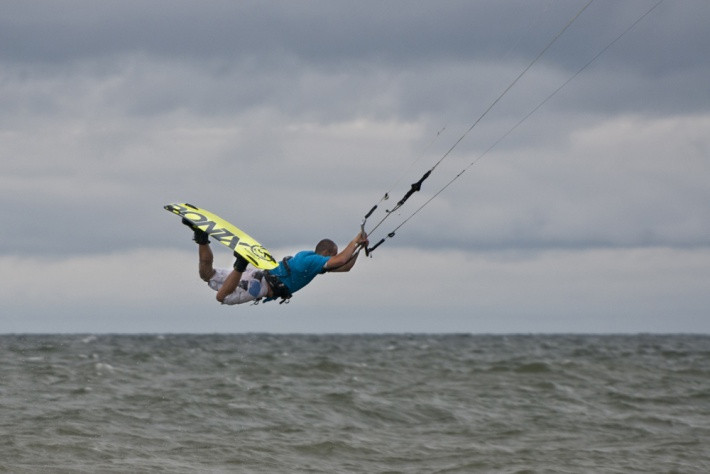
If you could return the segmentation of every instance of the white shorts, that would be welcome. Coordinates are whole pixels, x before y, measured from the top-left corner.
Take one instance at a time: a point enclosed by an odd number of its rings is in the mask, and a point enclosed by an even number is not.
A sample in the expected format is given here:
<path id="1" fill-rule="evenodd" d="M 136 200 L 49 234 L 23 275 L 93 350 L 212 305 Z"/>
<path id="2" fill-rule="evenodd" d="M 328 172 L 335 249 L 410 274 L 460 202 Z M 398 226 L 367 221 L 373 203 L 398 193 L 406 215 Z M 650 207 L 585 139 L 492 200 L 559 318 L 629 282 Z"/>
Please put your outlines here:
<path id="1" fill-rule="evenodd" d="M 235 291 L 225 297 L 223 304 L 232 305 L 246 303 L 266 296 L 269 288 L 265 280 L 263 271 L 253 268 L 247 268 L 242 274 L 241 279 Z M 209 287 L 216 291 L 220 289 L 232 269 L 216 268 L 214 274 L 208 283 Z"/>

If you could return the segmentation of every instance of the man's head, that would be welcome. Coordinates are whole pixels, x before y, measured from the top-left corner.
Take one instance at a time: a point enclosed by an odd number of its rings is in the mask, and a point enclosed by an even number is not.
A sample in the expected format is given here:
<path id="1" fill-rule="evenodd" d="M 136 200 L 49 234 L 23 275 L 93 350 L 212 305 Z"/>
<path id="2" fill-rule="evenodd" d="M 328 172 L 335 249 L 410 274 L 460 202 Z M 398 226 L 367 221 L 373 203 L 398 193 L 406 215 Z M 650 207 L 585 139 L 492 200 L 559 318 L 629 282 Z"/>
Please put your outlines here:
<path id="1" fill-rule="evenodd" d="M 320 255 L 330 257 L 335 256 L 338 252 L 338 248 L 336 244 L 332 240 L 328 239 L 323 239 L 316 245 L 315 252 Z"/>

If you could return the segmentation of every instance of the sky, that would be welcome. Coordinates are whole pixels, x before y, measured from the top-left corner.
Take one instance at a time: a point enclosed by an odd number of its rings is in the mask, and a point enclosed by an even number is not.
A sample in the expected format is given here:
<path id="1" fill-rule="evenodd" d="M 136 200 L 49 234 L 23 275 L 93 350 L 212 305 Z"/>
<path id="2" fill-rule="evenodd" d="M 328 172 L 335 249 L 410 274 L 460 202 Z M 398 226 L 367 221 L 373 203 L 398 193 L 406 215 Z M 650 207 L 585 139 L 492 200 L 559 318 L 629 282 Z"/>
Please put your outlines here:
<path id="1" fill-rule="evenodd" d="M 4 224 L 0 228 L 0 333 L 449 333 L 710 333 L 710 25 L 710 3 L 705 0 L 665 1 L 649 12 L 656 0 L 595 0 L 563 31 L 588 0 L 454 1 L 158 1 L 6 0 L 0 13 L 0 199 Z M 279 258 L 313 246 L 325 236 L 343 246 L 356 235 L 366 213 L 387 191 L 391 196 L 365 224 L 368 231 L 384 216 L 388 217 L 370 236 L 374 243 L 405 222 L 369 259 L 362 254 L 352 272 L 319 276 L 287 304 L 222 306 L 197 274 L 197 251 L 190 232 L 163 205 L 187 201 L 218 214 L 248 232 Z M 397 212 L 386 213 L 416 180 L 445 156 L 419 191 Z M 231 267 L 231 251 L 213 242 L 216 266 Z"/>

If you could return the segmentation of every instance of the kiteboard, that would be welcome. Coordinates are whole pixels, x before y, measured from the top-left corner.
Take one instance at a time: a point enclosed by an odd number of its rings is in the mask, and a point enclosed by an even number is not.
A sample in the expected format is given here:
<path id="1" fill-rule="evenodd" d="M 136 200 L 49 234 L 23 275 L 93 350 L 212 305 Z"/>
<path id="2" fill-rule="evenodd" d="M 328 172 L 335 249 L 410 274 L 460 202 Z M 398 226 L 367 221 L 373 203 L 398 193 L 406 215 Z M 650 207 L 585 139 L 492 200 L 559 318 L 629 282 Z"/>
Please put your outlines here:
<path id="1" fill-rule="evenodd" d="M 258 242 L 243 231 L 215 214 L 187 203 L 174 203 L 163 206 L 165 209 L 187 220 L 192 224 L 246 259 L 255 267 L 266 270 L 271 270 L 279 265 L 269 251 Z"/>

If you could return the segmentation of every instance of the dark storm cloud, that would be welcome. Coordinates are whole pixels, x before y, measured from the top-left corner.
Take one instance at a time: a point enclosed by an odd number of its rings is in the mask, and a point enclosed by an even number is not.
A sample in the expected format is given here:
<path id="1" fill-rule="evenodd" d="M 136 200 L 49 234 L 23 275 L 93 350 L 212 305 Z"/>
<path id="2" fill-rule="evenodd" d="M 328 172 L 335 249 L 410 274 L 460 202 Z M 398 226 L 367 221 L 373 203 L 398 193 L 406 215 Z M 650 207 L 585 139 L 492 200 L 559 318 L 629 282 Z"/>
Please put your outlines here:
<path id="1" fill-rule="evenodd" d="M 152 83 L 138 76 L 123 91 L 118 84 L 116 101 L 140 116 L 186 106 L 198 113 L 210 114 L 269 103 L 291 114 L 341 120 L 346 112 L 412 117 L 445 111 L 463 121 L 474 118 L 518 70 L 534 57 L 582 6 L 584 2 L 373 2 L 212 2 L 208 5 L 186 1 L 152 2 L 119 1 L 98 4 L 79 2 L 11 2 L 0 16 L 3 39 L 0 53 L 10 69 L 31 77 L 39 66 L 48 74 L 60 74 L 81 64 L 100 79 L 132 66 L 126 58 L 141 56 L 160 65 L 175 65 Z M 710 14 L 708 2 L 685 2 L 680 5 L 662 4 L 620 44 L 610 49 L 569 92 L 551 106 L 605 111 L 611 108 L 664 112 L 684 107 L 706 107 L 710 96 L 707 85 L 708 61 L 703 59 L 709 36 L 703 20 Z M 630 2 L 598 1 L 591 5 L 530 73 L 542 74 L 537 96 L 543 97 L 590 59 L 653 4 L 647 0 Z M 385 109 L 377 110 L 370 99 L 379 95 L 390 97 Z M 518 85 L 527 97 L 536 97 L 535 85 Z M 492 77 L 487 67 L 495 62 L 504 68 Z M 206 88 L 200 78 L 212 83 Z"/>
<path id="2" fill-rule="evenodd" d="M 368 1 L 360 2 L 249 2 L 215 1 L 208 4 L 190 1 L 127 1 L 101 2 L 63 1 L 58 2 L 14 1 L 5 3 L 0 19 L 3 35 L 2 57 L 19 61 L 51 62 L 141 52 L 151 55 L 194 59 L 215 58 L 233 59 L 257 56 L 268 64 L 270 57 L 292 56 L 308 62 L 325 65 L 348 61 L 380 59 L 387 63 L 427 62 L 437 58 L 500 59 L 502 54 L 513 53 L 528 58 L 539 50 L 586 2 L 490 2 L 453 1 L 435 2 Z M 679 5 L 668 2 L 655 10 L 647 25 L 639 27 L 634 39 L 626 42 L 623 49 L 608 53 L 608 61 L 643 68 L 647 71 L 665 71 L 669 65 L 678 70 L 695 66 L 707 47 L 706 19 L 710 10 L 707 1 L 688 1 Z M 598 1 L 588 8 L 556 49 L 552 58 L 574 67 L 584 47 L 595 48 L 623 30 L 651 5 L 651 1 L 614 2 Z"/>
<path id="3" fill-rule="evenodd" d="M 254 55 L 266 56 L 284 54 L 315 63 L 326 63 L 380 57 L 389 61 L 425 60 L 444 55 L 474 58 L 488 53 L 497 56 L 502 48 L 510 47 L 510 32 L 524 29 L 529 13 L 539 11 L 541 5 L 528 2 L 509 3 L 502 9 L 493 2 L 484 3 L 458 2 L 427 2 L 414 4 L 410 2 L 212 2 L 208 5 L 189 1 L 117 1 L 98 4 L 82 2 L 27 2 L 7 4 L 1 19 L 5 40 L 2 56 L 20 61 L 60 61 L 127 52 L 144 52 L 149 54 L 199 58 L 216 57 L 231 59 Z"/>

